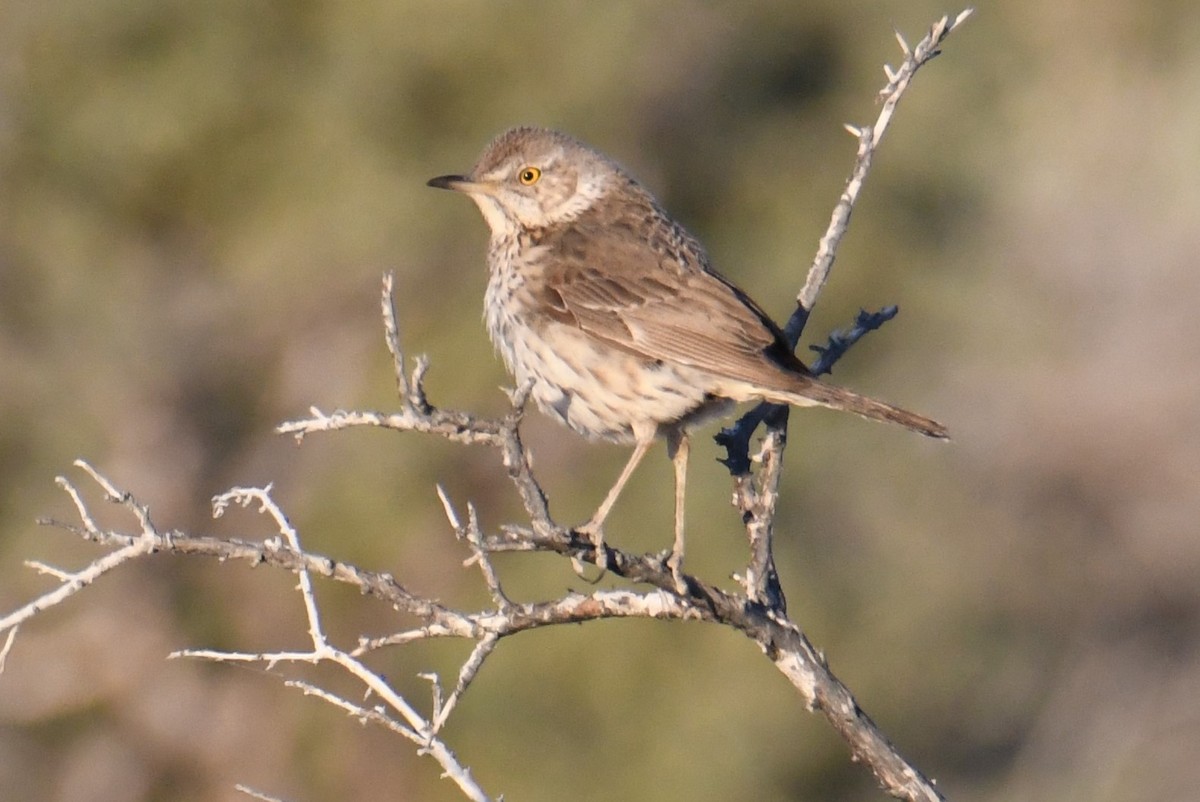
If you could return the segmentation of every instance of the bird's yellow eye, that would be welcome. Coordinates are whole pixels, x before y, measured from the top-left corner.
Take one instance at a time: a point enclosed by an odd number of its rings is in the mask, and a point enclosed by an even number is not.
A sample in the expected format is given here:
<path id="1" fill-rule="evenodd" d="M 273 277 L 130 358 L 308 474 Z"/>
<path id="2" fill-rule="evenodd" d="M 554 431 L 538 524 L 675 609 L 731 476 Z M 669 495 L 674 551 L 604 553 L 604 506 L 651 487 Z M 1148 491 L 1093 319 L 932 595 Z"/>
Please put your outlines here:
<path id="1" fill-rule="evenodd" d="M 519 181 L 525 185 L 533 185 L 538 181 L 542 173 L 540 169 L 533 166 L 523 168 L 519 174 Z"/>

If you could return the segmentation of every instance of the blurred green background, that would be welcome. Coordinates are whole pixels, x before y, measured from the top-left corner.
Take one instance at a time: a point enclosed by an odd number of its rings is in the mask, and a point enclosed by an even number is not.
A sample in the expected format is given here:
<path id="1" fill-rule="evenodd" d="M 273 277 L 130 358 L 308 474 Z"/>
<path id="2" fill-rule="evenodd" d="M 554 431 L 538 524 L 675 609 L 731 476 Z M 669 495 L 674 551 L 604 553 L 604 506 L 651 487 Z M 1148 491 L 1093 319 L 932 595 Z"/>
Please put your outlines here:
<path id="1" fill-rule="evenodd" d="M 439 511 L 435 481 L 492 527 L 520 516 L 495 454 L 410 435 L 361 430 L 294 443 L 272 427 L 308 409 L 395 407 L 377 300 L 380 273 L 394 268 L 406 347 L 433 359 L 428 388 L 435 402 L 491 414 L 503 411 L 505 376 L 481 324 L 486 227 L 467 200 L 425 188 L 427 177 L 467 169 L 490 136 L 515 123 L 564 128 L 624 162 L 707 244 L 716 266 L 785 318 L 853 158 L 854 143 L 840 124 L 874 120 L 883 62 L 897 62 L 893 24 L 915 41 L 948 6 L 926 2 L 570 3 L 11 0 L 0 5 L 0 610 L 10 610 L 49 586 L 23 559 L 79 567 L 98 551 L 33 523 L 37 515 L 74 516 L 53 478 L 83 456 L 148 503 L 160 526 L 231 535 L 265 535 L 267 523 L 246 512 L 211 521 L 207 499 L 230 486 L 272 483 L 310 548 L 395 574 L 415 590 L 470 609 L 487 599 Z M 881 151 L 808 335 L 812 343 L 863 307 L 900 304 L 901 316 L 839 363 L 834 380 L 940 418 L 955 434 L 948 447 L 822 410 L 794 414 L 776 551 L 792 612 L 885 732 L 955 800 L 1185 800 L 1200 783 L 1200 276 L 1200 5 L 1104 1 L 986 3 L 915 82 Z M 119 573 L 23 628 L 0 682 L 0 786 L 4 800 L 235 800 L 235 781 L 296 801 L 460 798 L 406 742 L 354 722 L 253 669 L 163 661 L 168 650 L 196 645 L 255 650 L 304 646 L 304 626 L 292 576 L 161 556 Z M 712 627 L 621 621 L 534 633 L 503 643 L 453 718 L 446 737 L 488 790 L 512 800 L 882 799 L 864 770 L 746 639 Z M 560 521 L 583 521 L 616 475 L 628 450 L 586 443 L 532 415 L 527 436 Z M 689 568 L 722 583 L 747 556 L 716 447 L 703 435 L 692 450 Z M 609 519 L 608 538 L 628 548 L 663 549 L 670 542 L 671 472 L 657 451 Z M 329 626 L 343 645 L 405 624 L 355 593 L 321 585 Z M 418 671 L 455 672 L 465 644 L 432 644 L 380 655 L 374 664 L 419 701 L 428 697 Z M 498 561 L 512 596 L 527 601 L 582 587 L 561 559 L 522 556 Z"/>

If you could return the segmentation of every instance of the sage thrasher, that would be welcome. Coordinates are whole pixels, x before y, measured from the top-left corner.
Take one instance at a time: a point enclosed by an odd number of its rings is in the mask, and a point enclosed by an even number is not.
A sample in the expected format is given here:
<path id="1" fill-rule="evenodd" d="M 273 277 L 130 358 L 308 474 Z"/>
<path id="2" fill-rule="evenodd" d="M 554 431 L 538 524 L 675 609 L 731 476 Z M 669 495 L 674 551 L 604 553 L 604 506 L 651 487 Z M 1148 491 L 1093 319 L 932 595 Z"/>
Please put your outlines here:
<path id="1" fill-rule="evenodd" d="M 947 438 L 946 428 L 933 420 L 816 380 L 793 353 L 779 327 L 744 292 L 713 270 L 701 244 L 665 212 L 652 195 L 609 158 L 561 132 L 521 126 L 501 134 L 487 146 L 469 174 L 434 177 L 428 185 L 465 193 L 476 203 L 491 231 L 487 260 L 490 278 L 484 299 L 488 333 L 519 386 L 531 383 L 531 395 L 541 410 L 587 438 L 634 444 L 633 454 L 592 518 L 576 531 L 593 540 L 597 565 L 607 565 L 601 527 L 625 484 L 656 438 L 664 437 L 675 468 L 675 538 L 668 564 L 679 586 L 684 545 L 684 498 L 689 429 L 730 412 L 736 403 L 757 400 L 797 406 L 821 405 L 895 423 L 934 438 Z"/>

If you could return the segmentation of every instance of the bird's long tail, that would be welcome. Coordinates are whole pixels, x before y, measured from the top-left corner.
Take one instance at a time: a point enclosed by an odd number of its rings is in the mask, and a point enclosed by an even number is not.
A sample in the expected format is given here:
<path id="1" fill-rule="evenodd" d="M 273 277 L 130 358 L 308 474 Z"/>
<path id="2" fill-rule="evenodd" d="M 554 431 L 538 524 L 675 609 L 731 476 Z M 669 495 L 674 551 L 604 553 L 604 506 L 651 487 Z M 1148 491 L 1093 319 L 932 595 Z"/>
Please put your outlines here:
<path id="1" fill-rule="evenodd" d="M 798 378 L 802 380 L 794 391 L 778 391 L 766 397 L 771 402 L 802 406 L 818 405 L 855 413 L 865 418 L 898 424 L 928 437 L 949 440 L 949 432 L 945 426 L 931 419 L 886 403 L 804 376 Z"/>

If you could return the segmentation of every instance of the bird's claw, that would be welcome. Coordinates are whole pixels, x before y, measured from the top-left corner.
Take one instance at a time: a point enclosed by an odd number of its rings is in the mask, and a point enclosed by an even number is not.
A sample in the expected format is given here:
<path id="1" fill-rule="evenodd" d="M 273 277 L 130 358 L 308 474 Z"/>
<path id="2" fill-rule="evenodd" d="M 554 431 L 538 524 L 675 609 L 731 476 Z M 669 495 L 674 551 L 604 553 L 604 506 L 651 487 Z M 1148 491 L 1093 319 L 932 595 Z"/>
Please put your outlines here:
<path id="1" fill-rule="evenodd" d="M 604 543 L 602 528 L 591 521 L 574 529 L 575 534 L 590 542 L 594 550 L 593 564 L 600 569 L 600 573 L 594 578 L 589 578 L 585 573 L 585 561 L 577 555 L 572 555 L 571 560 L 574 572 L 582 579 L 591 584 L 595 584 L 607 574 L 608 550 Z"/>

